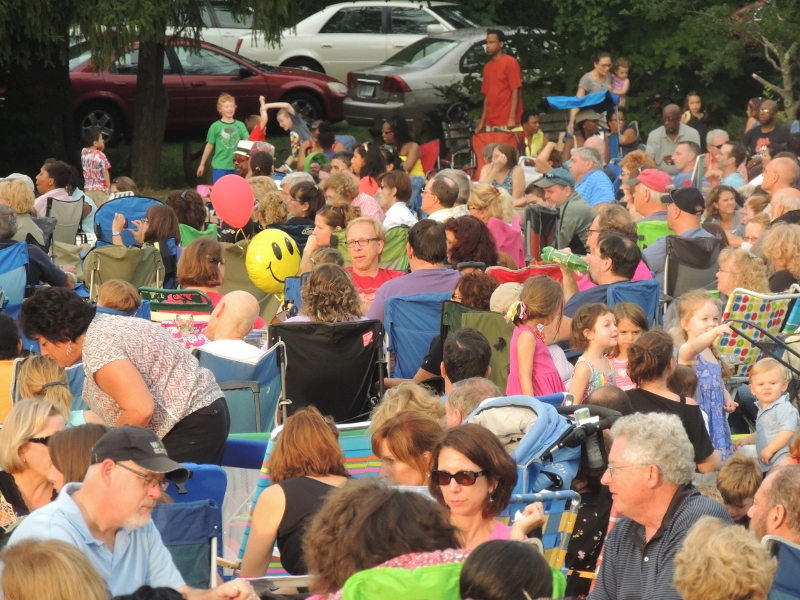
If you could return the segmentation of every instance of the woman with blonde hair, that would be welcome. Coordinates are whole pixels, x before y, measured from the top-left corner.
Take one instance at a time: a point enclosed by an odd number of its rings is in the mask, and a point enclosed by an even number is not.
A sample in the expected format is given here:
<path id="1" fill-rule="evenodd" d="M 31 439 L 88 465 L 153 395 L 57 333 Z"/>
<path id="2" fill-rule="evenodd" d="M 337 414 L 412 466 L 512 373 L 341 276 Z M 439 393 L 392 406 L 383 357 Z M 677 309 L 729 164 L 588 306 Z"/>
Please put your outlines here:
<path id="1" fill-rule="evenodd" d="M 0 432 L 0 514 L 4 515 L 0 523 L 0 540 L 7 539 L 19 520 L 34 510 L 51 502 L 55 496 L 53 484 L 48 480 L 51 463 L 47 445 L 51 435 L 65 428 L 69 413 L 69 409 L 45 400 L 21 400 L 14 405 Z"/>
<path id="2" fill-rule="evenodd" d="M 762 294 L 768 294 L 770 290 L 769 282 L 767 276 L 767 267 L 762 260 L 750 252 L 732 247 L 728 247 L 721 251 L 718 259 L 719 269 L 716 276 L 718 281 L 717 288 L 720 293 L 728 297 L 732 295 L 734 289 L 739 288 Z"/>
<path id="3" fill-rule="evenodd" d="M 320 264 L 313 268 L 307 281 L 301 289 L 302 306 L 300 314 L 287 320 L 286 322 L 322 322 L 333 323 L 359 320 L 363 320 L 360 298 L 357 290 L 348 272 L 336 264 Z"/>
<path id="4" fill-rule="evenodd" d="M 26 399 L 33 399 L 44 400 L 62 407 L 65 411 L 70 412 L 73 397 L 69 387 L 66 371 L 47 356 L 31 355 L 22 362 L 17 381 L 22 397 Z"/>
<path id="5" fill-rule="evenodd" d="M 797 284 L 800 280 L 800 234 L 800 225 L 784 223 L 776 223 L 760 238 L 760 246 L 769 271 L 769 287 L 771 292 L 779 293 L 789 289 L 793 284 Z"/>
<path id="6" fill-rule="evenodd" d="M 752 533 L 743 527 L 726 523 L 715 517 L 703 516 L 691 527 L 674 559 L 674 570 L 673 583 L 683 600 L 766 600 L 770 591 L 777 566 L 777 561 Z"/>
<path id="7" fill-rule="evenodd" d="M 58 540 L 33 540 L 22 542 L 4 551 L 0 557 L 4 566 L 0 581 L 5 598 L 9 600 L 37 600 L 44 597 L 50 600 L 107 600 L 108 595 L 104 581 L 84 553 L 73 544 Z"/>
<path id="8" fill-rule="evenodd" d="M 269 460 L 269 473 L 272 483 L 258 498 L 253 514 L 251 528 L 240 572 L 243 577 L 264 576 L 271 560 L 273 545 L 277 541 L 283 567 L 291 574 L 305 574 L 307 570 L 302 542 L 307 524 L 319 510 L 329 493 L 344 484 L 349 476 L 344 464 L 344 455 L 338 443 L 335 427 L 328 423 L 315 407 L 306 407 L 299 410 L 289 417 L 277 438 L 275 447 Z"/>
<path id="9" fill-rule="evenodd" d="M 287 211 L 283 193 L 276 189 L 269 190 L 260 195 L 256 195 L 258 202 L 254 210 L 254 219 L 263 227 L 267 227 L 274 224 L 281 224 L 286 221 Z M 252 179 L 269 179 L 264 177 L 258 177 Z"/>
<path id="10" fill-rule="evenodd" d="M 40 246 L 45 245 L 42 229 L 31 219 L 34 209 L 35 194 L 22 179 L 0 182 L 0 203 L 10 206 L 16 214 L 17 230 L 12 239 L 16 241 L 28 241 L 28 235 Z"/>
<path id="11" fill-rule="evenodd" d="M 473 189 L 467 204 L 470 214 L 485 223 L 494 236 L 498 251 L 510 255 L 516 264 L 516 268 L 524 268 L 525 260 L 521 228 L 521 220 L 514 210 L 512 199 L 506 190 L 489 184 L 479 183 Z"/>
<path id="12" fill-rule="evenodd" d="M 344 173 L 335 173 L 319 184 L 319 188 L 323 191 L 327 204 L 345 203 L 360 209 L 361 215 L 372 218 L 378 222 L 383 223 L 385 215 L 379 204 L 372 196 L 359 191 L 359 184 L 350 176 Z"/>
<path id="13" fill-rule="evenodd" d="M 370 428 L 376 432 L 387 420 L 401 412 L 411 411 L 427 415 L 438 422 L 444 423 L 446 411 L 440 399 L 428 387 L 409 381 L 405 381 L 387 390 L 382 401 L 373 409 L 370 418 Z"/>

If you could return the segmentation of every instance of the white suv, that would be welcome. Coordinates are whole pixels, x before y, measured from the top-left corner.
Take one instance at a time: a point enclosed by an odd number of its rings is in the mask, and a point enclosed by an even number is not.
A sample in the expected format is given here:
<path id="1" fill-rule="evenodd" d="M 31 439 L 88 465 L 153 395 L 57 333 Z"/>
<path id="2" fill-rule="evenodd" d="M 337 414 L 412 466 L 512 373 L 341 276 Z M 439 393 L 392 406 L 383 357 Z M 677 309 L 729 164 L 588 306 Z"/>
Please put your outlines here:
<path id="1" fill-rule="evenodd" d="M 241 36 L 235 50 L 251 60 L 275 65 L 305 68 L 325 73 L 342 81 L 346 80 L 347 73 L 382 62 L 410 44 L 426 36 L 469 27 L 488 27 L 492 24 L 483 17 L 460 5 L 444 2 L 418 2 L 395 0 L 350 2 L 332 5 L 301 21 L 295 28 L 284 30 L 279 47 L 273 47 L 265 42 L 263 36 L 255 36 L 250 33 Z"/>

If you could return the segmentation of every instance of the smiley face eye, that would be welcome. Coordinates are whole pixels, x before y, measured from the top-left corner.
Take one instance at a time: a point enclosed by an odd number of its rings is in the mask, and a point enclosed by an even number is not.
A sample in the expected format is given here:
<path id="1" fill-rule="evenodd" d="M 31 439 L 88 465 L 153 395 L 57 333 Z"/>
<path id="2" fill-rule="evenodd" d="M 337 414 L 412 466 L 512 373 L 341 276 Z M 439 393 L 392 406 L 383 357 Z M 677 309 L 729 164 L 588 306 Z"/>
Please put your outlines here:
<path id="1" fill-rule="evenodd" d="M 294 255 L 294 248 L 291 241 L 287 236 L 284 240 L 287 249 L 289 253 L 289 255 Z"/>
<path id="2" fill-rule="evenodd" d="M 274 242 L 272 244 L 272 249 L 274 254 L 278 261 L 282 260 L 282 251 L 278 244 Z"/>

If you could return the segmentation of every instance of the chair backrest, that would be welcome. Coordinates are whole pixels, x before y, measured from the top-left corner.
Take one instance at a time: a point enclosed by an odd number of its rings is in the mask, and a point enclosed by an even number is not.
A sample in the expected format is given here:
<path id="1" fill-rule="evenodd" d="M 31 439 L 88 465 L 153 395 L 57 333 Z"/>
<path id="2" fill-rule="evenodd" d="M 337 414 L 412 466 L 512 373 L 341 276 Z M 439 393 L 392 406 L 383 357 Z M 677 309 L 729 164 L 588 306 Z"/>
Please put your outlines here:
<path id="1" fill-rule="evenodd" d="M 32 221 L 41 229 L 43 236 L 43 240 L 44 244 L 40 246 L 42 250 L 49 254 L 53 254 L 53 249 L 54 241 L 59 241 L 54 236 L 58 223 L 57 219 L 49 216 L 43 217 L 31 217 Z M 33 243 L 39 246 L 39 245 L 29 233 L 27 237 L 29 243 Z M 72 241 L 67 243 L 74 245 L 76 240 L 74 236 Z"/>
<path id="2" fill-rule="evenodd" d="M 286 277 L 284 292 L 284 307 L 292 306 L 288 315 L 290 317 L 296 316 L 299 312 L 302 306 L 302 298 L 301 293 L 303 284 L 307 281 L 310 273 L 305 273 L 299 276 L 291 277 Z"/>
<path id="3" fill-rule="evenodd" d="M 197 312 L 210 315 L 213 311 L 212 300 L 201 290 L 185 289 L 177 290 L 146 287 L 140 287 L 138 291 L 142 299 L 149 301 L 151 312 Z"/>
<path id="4" fill-rule="evenodd" d="M 310 172 L 310 168 L 311 164 L 315 162 L 321 166 L 330 164 L 330 160 L 327 155 L 323 152 L 314 152 L 316 153 L 309 154 L 306 158 L 303 167 L 303 171 Z"/>
<path id="5" fill-rule="evenodd" d="M 95 248 L 86 257 L 84 263 L 84 276 L 89 282 L 89 293 L 91 298 L 96 298 L 100 285 L 112 279 L 121 279 L 130 283 L 137 289 L 143 287 L 158 288 L 162 287 L 164 273 L 164 264 L 159 250 L 151 245 L 145 245 L 141 247 L 130 247 L 110 245 Z M 111 202 L 103 206 L 109 206 Z"/>
<path id="6" fill-rule="evenodd" d="M 428 293 L 394 297 L 386 299 L 384 321 L 389 339 L 389 350 L 394 354 L 395 366 L 393 377 L 409 379 L 413 378 L 416 374 L 430 348 L 431 341 L 441 330 L 441 319 L 442 303 L 451 298 L 452 293 Z"/>
<path id="7" fill-rule="evenodd" d="M 440 155 L 440 140 L 437 138 L 424 144 L 421 144 L 419 148 L 420 152 L 420 160 L 422 164 L 422 168 L 425 173 L 427 173 L 436 167 L 437 161 Z"/>
<path id="8" fill-rule="evenodd" d="M 383 252 L 382 252 L 379 265 L 382 268 L 401 271 L 408 271 L 409 267 L 409 263 L 406 249 L 408 238 L 409 227 L 405 226 L 397 226 L 389 229 L 386 233 L 386 239 Z M 351 266 L 352 262 L 350 258 L 349 251 L 346 245 L 346 231 L 333 231 L 331 238 L 336 240 L 336 248 L 343 255 L 345 266 Z"/>
<path id="9" fill-rule="evenodd" d="M 4 292 L 7 303 L 2 310 L 16 319 L 22 302 L 32 291 L 28 288 L 27 277 L 29 258 L 27 244 L 23 242 L 18 242 L 0 250 L 0 287 Z"/>
<path id="10" fill-rule="evenodd" d="M 426 600 L 433 598 L 440 600 L 461 600 L 459 581 L 463 562 L 451 562 L 442 564 L 431 564 L 412 569 L 391 567 L 378 567 L 359 571 L 347 579 L 342 592 L 342 597 L 351 600 L 370 600 L 378 597 L 384 600 Z"/>
<path id="11" fill-rule="evenodd" d="M 525 209 L 525 221 L 524 225 L 525 231 L 524 239 L 526 260 L 531 261 L 540 260 L 542 248 L 554 245 L 556 228 L 559 213 L 558 209 L 546 207 L 541 205 L 528 205 Z"/>
<path id="12" fill-rule="evenodd" d="M 772 335 L 781 334 L 783 324 L 788 318 L 790 302 L 795 301 L 800 297 L 799 289 L 794 286 L 789 294 L 762 294 L 742 289 L 735 289 L 729 297 L 728 302 L 723 312 L 721 321 L 738 320 L 746 321 L 757 325 Z M 748 377 L 752 366 L 760 357 L 760 350 L 749 340 L 735 333 L 722 335 L 718 342 L 717 348 L 720 358 L 734 367 L 734 378 Z M 748 337 L 755 341 L 762 341 L 766 337 L 762 332 L 745 324 L 737 324 Z"/>
<path id="13" fill-rule="evenodd" d="M 234 360 L 213 354 L 213 349 L 198 348 L 193 352 L 198 359 L 200 366 L 210 370 L 220 385 L 227 384 L 225 389 L 231 420 L 231 433 L 243 433 L 269 431 L 274 427 L 276 412 L 281 395 L 281 372 L 278 360 L 279 343 L 270 348 L 256 364 Z M 244 384 L 246 383 L 254 384 L 254 388 Z"/>
<path id="14" fill-rule="evenodd" d="M 77 235 L 80 228 L 83 217 L 85 203 L 83 199 L 77 201 L 65 202 L 51 198 L 47 198 L 46 216 L 56 218 L 57 222 L 54 233 L 54 240 L 65 243 L 75 244 Z"/>
<path id="15" fill-rule="evenodd" d="M 636 224 L 638 239 L 638 245 L 640 249 L 644 249 L 651 245 L 660 238 L 672 235 L 674 234 L 665 221 L 641 221 Z"/>
<path id="16" fill-rule="evenodd" d="M 339 435 L 338 440 L 345 456 L 345 466 L 349 474 L 355 478 L 368 477 L 375 477 L 380 473 L 381 461 L 372 453 L 371 440 L 372 432 L 369 428 L 369 421 L 349 424 L 336 424 Z M 239 558 L 243 556 L 249 534 L 254 508 L 262 492 L 272 484 L 269 474 L 269 459 L 275 445 L 275 441 L 281 430 L 282 426 L 273 430 L 264 456 L 260 474 L 250 509 L 248 520 L 239 550 Z M 285 573 L 282 569 L 279 561 L 273 561 L 268 570 L 269 575 Z"/>
<path id="17" fill-rule="evenodd" d="M 510 344 L 514 329 L 514 324 L 506 322 L 502 314 L 489 311 L 483 311 L 468 307 L 462 304 L 448 300 L 442 304 L 441 335 L 443 341 L 459 329 L 467 327 L 478 331 L 484 335 L 489 341 L 492 351 L 490 362 L 491 371 L 489 379 L 497 385 L 501 392 L 505 393 L 509 373 L 510 359 Z"/>
<path id="18" fill-rule="evenodd" d="M 314 405 L 325 415 L 331 415 L 338 424 L 362 419 L 382 396 L 384 371 L 383 356 L 384 326 L 379 320 L 366 320 L 340 323 L 298 322 L 273 324 L 269 328 L 269 348 L 282 341 L 286 346 L 280 350 L 279 358 L 284 376 L 283 387 L 285 399 L 292 402 L 288 408 L 290 413 L 303 406 Z"/>
<path id="19" fill-rule="evenodd" d="M 563 276 L 560 267 L 555 264 L 548 264 L 544 265 L 532 265 L 523 269 L 515 270 L 511 270 L 504 267 L 496 266 L 487 268 L 486 273 L 492 276 L 499 284 L 506 283 L 517 283 L 522 284 L 530 278 L 539 275 L 545 275 L 558 282 L 563 284 Z"/>
<path id="20" fill-rule="evenodd" d="M 277 313 L 281 302 L 277 297 L 262 290 L 254 284 L 247 273 L 246 264 L 246 254 L 251 240 L 245 240 L 235 243 L 221 243 L 225 265 L 225 280 L 220 289 L 222 295 L 232 291 L 241 290 L 249 292 L 259 301 L 260 309 L 260 316 L 269 324 Z"/>
<path id="21" fill-rule="evenodd" d="M 220 506 L 213 500 L 206 499 L 187 503 L 161 504 L 154 507 L 152 513 L 153 522 L 160 533 L 163 542 L 169 551 L 176 566 L 188 586 L 199 589 L 208 589 L 216 585 L 216 560 L 218 536 L 222 529 L 221 525 Z"/>
<path id="22" fill-rule="evenodd" d="M 721 247 L 721 242 L 717 237 L 685 238 L 671 235 L 666 237 L 666 256 L 664 274 L 664 299 L 676 298 L 689 291 L 697 289 L 707 288 L 716 282 L 716 274 L 718 270 L 718 259 Z"/>
<path id="23" fill-rule="evenodd" d="M 132 246 L 137 242 L 128 230 L 132 225 L 132 221 L 144 219 L 147 211 L 151 206 L 162 205 L 159 201 L 152 198 L 139 196 L 127 196 L 108 201 L 98 208 L 95 214 L 95 231 L 98 245 L 113 244 L 112 225 L 116 212 L 124 215 L 127 220 L 128 226 L 123 230 L 121 238 L 124 246 Z"/>
<path id="24" fill-rule="evenodd" d="M 800 600 L 800 581 L 797 576 L 800 571 L 800 545 L 794 544 L 775 535 L 767 535 L 762 538 L 762 543 L 765 543 L 771 555 L 777 558 L 778 564 L 771 590 L 768 596 L 769 600 Z"/>
<path id="25" fill-rule="evenodd" d="M 181 242 L 181 246 L 185 248 L 189 244 L 196 239 L 203 237 L 208 237 L 216 240 L 217 238 L 218 232 L 216 223 L 207 225 L 205 230 L 199 231 L 188 225 L 181 223 L 179 227 Z"/>
<path id="26" fill-rule="evenodd" d="M 643 308 L 648 319 L 648 323 L 651 328 L 661 324 L 661 304 L 659 300 L 659 283 L 655 280 L 643 280 L 618 283 L 610 286 L 607 290 L 607 305 L 612 308 L 617 304 L 623 302 L 634 302 Z"/>
<path id="27" fill-rule="evenodd" d="M 533 502 L 543 502 L 545 510 L 545 522 L 542 526 L 542 541 L 544 548 L 544 555 L 549 565 L 557 569 L 563 569 L 565 558 L 580 506 L 580 495 L 572 490 L 554 492 L 541 492 L 537 494 L 527 494 L 513 495 L 507 509 L 502 513 L 502 517 L 513 516 L 517 510 L 523 510 L 525 506 Z"/>

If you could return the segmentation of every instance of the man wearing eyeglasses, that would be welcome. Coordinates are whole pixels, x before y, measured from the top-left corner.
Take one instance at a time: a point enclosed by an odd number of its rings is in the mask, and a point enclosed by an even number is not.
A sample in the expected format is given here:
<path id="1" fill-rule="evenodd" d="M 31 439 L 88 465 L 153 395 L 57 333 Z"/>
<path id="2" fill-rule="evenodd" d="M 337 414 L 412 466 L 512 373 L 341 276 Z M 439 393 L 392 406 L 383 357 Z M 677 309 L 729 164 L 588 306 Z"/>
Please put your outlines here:
<path id="1" fill-rule="evenodd" d="M 785 125 L 776 123 L 778 108 L 777 103 L 771 100 L 763 100 L 758 107 L 758 118 L 759 124 L 751 128 L 743 137 L 742 143 L 747 149 L 753 159 L 760 159 L 764 148 L 770 145 L 786 148 L 790 135 L 789 129 Z"/>
<path id="2" fill-rule="evenodd" d="M 680 600 L 681 596 L 673 586 L 674 558 L 688 531 L 704 515 L 714 516 L 728 523 L 733 523 L 723 505 L 701 495 L 692 483 L 695 467 L 694 448 L 678 416 L 655 412 L 635 414 L 618 419 L 611 429 L 613 443 L 608 456 L 608 467 L 600 482 L 607 486 L 612 496 L 614 510 L 623 515 L 605 540 L 604 558 L 594 590 L 588 596 L 588 600 L 639 600 L 643 599 Z"/>
<path id="3" fill-rule="evenodd" d="M 183 580 L 150 517 L 154 507 L 169 481 L 184 482 L 189 476 L 187 469 L 169 458 L 163 444 L 155 433 L 145 428 L 126 425 L 113 428 L 98 441 L 92 450 L 91 464 L 82 483 L 67 483 L 55 501 L 37 510 L 18 526 L 9 541 L 9 547 L 30 539 L 56 539 L 75 545 L 84 553 L 103 579 L 113 596 L 131 594 L 143 585 L 174 588 L 191 600 L 231 598 L 245 600 L 258 598 L 250 584 L 242 580 L 235 580 L 210 590 L 199 590 L 188 587 Z"/>
<path id="4" fill-rule="evenodd" d="M 382 225 L 373 219 L 366 217 L 360 217 L 350 222 L 346 229 L 346 246 L 353 265 L 345 268 L 351 275 L 354 284 L 358 290 L 361 302 L 362 314 L 366 314 L 370 307 L 377 291 L 383 283 L 404 275 L 399 271 L 380 268 L 380 260 L 385 244 L 386 232 Z"/>

